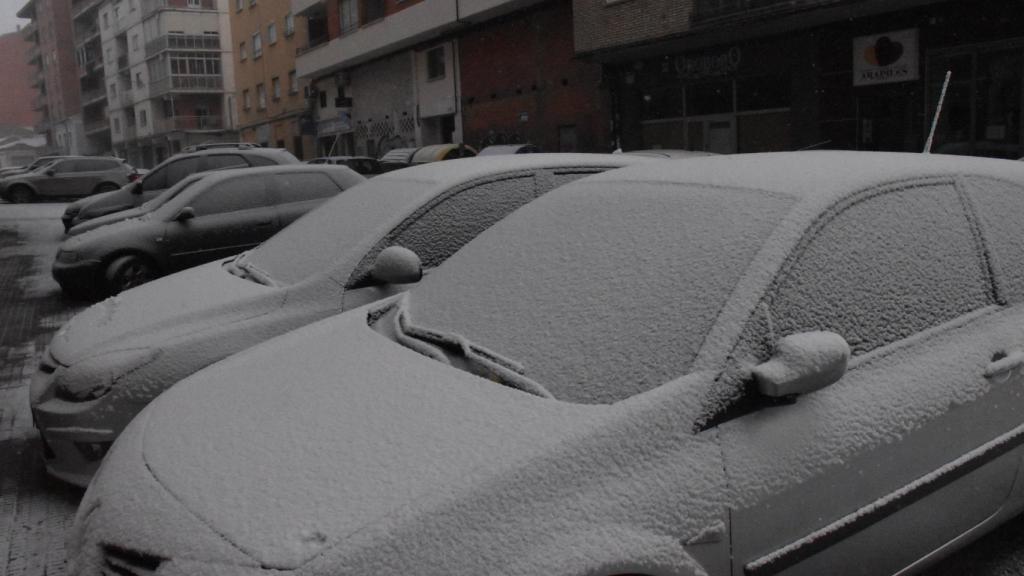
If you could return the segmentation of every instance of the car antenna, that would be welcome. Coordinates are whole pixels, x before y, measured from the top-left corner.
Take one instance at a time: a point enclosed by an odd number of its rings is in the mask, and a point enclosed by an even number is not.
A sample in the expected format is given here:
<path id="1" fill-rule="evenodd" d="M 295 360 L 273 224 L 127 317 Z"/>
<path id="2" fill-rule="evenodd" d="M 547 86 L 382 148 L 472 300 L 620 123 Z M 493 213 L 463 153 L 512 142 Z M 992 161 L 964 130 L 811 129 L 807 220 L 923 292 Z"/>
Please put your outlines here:
<path id="1" fill-rule="evenodd" d="M 945 76 L 938 103 L 928 136 L 924 148 L 923 153 L 930 154 L 937 125 L 941 112 L 951 75 L 951 70 L 947 70 Z"/>

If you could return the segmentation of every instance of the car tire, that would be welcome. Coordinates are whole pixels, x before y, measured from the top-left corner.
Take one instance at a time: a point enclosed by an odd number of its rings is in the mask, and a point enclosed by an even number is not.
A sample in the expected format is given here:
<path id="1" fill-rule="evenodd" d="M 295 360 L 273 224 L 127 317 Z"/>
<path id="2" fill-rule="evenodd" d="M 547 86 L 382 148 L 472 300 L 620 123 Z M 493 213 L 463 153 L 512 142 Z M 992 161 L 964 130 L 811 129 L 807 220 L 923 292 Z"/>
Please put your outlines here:
<path id="1" fill-rule="evenodd" d="M 107 182 L 101 184 L 94 190 L 93 194 L 97 194 L 114 191 L 120 188 L 115 184 Z"/>
<path id="2" fill-rule="evenodd" d="M 14 187 L 9 191 L 8 196 L 9 201 L 13 203 L 31 203 L 36 201 L 36 194 L 28 187 L 23 185 L 19 185 Z"/>
<path id="3" fill-rule="evenodd" d="M 159 272 L 153 261 L 144 256 L 132 254 L 118 257 L 107 266 L 105 274 L 105 282 L 108 294 L 115 295 L 123 291 L 143 284 L 158 277 Z"/>

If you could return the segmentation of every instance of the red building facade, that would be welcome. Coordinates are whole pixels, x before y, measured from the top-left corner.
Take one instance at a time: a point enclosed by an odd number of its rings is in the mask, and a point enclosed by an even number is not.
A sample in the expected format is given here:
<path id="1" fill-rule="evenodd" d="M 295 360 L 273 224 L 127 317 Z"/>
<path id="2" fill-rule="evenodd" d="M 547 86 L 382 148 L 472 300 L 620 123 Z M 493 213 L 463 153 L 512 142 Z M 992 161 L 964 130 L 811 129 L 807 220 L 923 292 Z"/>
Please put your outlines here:
<path id="1" fill-rule="evenodd" d="M 614 148 L 609 135 L 609 107 L 601 85 L 602 75 L 600 64 L 574 59 L 572 0 L 555 0 L 472 28 L 458 38 L 462 94 L 463 132 L 465 143 L 478 148 L 493 144 L 530 143 L 538 146 L 544 151 L 570 151 L 607 152 Z"/>
<path id="2" fill-rule="evenodd" d="M 40 93 L 32 84 L 37 72 L 35 67 L 28 64 L 28 52 L 32 44 L 26 40 L 21 31 L 0 35 L 0 76 L 5 77 L 4 97 L 0 99 L 0 125 L 12 125 L 24 127 L 34 126 L 39 121 L 39 114 L 34 110 Z"/>

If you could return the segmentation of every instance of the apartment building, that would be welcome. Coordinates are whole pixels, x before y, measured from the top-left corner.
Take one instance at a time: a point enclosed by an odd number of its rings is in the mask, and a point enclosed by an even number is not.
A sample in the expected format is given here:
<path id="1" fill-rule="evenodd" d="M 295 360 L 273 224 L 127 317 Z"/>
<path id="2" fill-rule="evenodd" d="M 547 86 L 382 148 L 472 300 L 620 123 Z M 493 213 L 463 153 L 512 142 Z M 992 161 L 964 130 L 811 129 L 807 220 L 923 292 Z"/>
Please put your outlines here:
<path id="1" fill-rule="evenodd" d="M 293 13 L 307 18 L 308 45 L 300 49 L 296 64 L 298 77 L 311 79 L 314 90 L 319 153 L 380 155 L 392 148 L 450 142 L 464 142 L 458 34 L 473 26 L 537 4 L 535 0 L 292 0 Z"/>
<path id="2" fill-rule="evenodd" d="M 300 158 L 312 158 L 315 153 L 315 132 L 309 122 L 311 117 L 308 93 L 308 79 L 299 79 L 296 69 L 296 48 L 308 46 L 308 27 L 305 17 L 293 15 L 290 0 L 234 0 L 230 12 L 235 64 L 239 133 L 241 140 L 287 149 Z"/>
<path id="3" fill-rule="evenodd" d="M 234 74 L 227 0 L 101 0 L 99 18 L 111 140 L 115 153 L 137 166 L 151 167 L 189 145 L 210 141 L 237 139 L 234 97 Z"/>
<path id="4" fill-rule="evenodd" d="M 40 94 L 36 86 L 36 68 L 28 64 L 28 52 L 36 49 L 35 44 L 26 39 L 26 30 L 0 35 L 0 72 L 5 77 L 4 97 L 0 99 L 0 127 L 10 126 L 22 128 L 34 126 L 38 122 L 39 114 L 37 110 L 40 106 Z M 20 132 L 18 136 L 25 137 L 31 135 Z"/>
<path id="5" fill-rule="evenodd" d="M 613 135 L 626 148 L 684 148 L 725 152 L 747 152 L 814 147 L 848 149 L 920 151 L 924 145 L 947 70 L 952 77 L 935 137 L 934 151 L 1013 157 L 1024 156 L 1023 102 L 1024 88 L 1024 38 L 1019 25 L 1019 5 L 995 0 L 656 0 L 605 2 L 574 0 L 575 43 L 578 56 L 603 65 L 606 90 L 612 103 Z"/>
<path id="6" fill-rule="evenodd" d="M 110 154 L 112 150 L 110 127 L 107 119 L 108 103 L 104 80 L 105 74 L 99 23 L 99 7 L 103 0 L 72 0 L 71 8 L 72 20 L 72 32 L 74 41 L 79 87 L 83 136 L 82 152 L 86 154 Z"/>
<path id="7" fill-rule="evenodd" d="M 40 115 L 39 123 L 35 127 L 37 133 L 46 135 L 49 150 L 56 153 L 75 154 L 85 153 L 82 117 L 80 111 L 80 92 L 79 69 L 76 62 L 72 23 L 71 0 L 29 0 L 17 13 L 17 17 L 32 20 L 23 30 L 24 36 L 32 45 L 28 53 L 28 63 L 37 69 L 32 81 L 41 94 L 35 105 Z"/>

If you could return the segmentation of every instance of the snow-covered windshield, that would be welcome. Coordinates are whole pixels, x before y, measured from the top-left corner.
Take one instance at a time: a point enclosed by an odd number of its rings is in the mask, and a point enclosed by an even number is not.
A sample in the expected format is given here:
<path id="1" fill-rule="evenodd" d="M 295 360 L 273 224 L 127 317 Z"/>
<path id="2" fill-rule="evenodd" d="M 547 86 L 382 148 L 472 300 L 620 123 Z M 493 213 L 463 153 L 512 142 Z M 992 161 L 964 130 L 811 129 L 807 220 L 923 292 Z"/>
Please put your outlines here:
<path id="1" fill-rule="evenodd" d="M 350 251 L 364 242 L 371 242 L 389 230 L 383 229 L 400 217 L 404 207 L 413 205 L 422 194 L 434 186 L 434 181 L 382 176 L 350 188 L 304 216 L 262 244 L 248 255 L 247 260 L 281 284 L 294 284 L 316 273 L 325 271 L 343 261 L 354 256 Z"/>
<path id="2" fill-rule="evenodd" d="M 579 403 L 610 403 L 641 393 L 688 372 L 704 338 L 733 289 L 759 249 L 794 202 L 787 197 L 743 190 L 668 184 L 596 181 L 567 187 L 531 203 L 463 248 L 409 293 L 410 312 L 418 326 L 460 336 L 522 364 L 523 375 L 540 384 L 557 399 Z"/>

